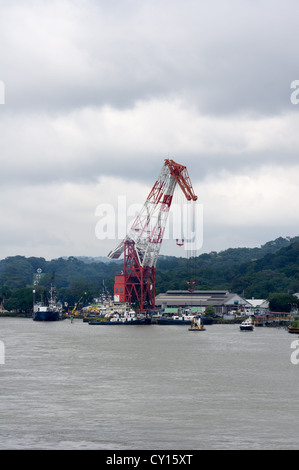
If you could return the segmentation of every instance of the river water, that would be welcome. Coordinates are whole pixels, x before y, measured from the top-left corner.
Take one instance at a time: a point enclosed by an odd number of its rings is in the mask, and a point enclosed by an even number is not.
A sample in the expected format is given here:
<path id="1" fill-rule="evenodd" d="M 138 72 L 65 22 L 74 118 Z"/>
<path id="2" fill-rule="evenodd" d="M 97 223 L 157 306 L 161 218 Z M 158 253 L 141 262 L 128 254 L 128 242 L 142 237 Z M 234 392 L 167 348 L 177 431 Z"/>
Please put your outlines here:
<path id="1" fill-rule="evenodd" d="M 1 318 L 0 323 L 0 340 L 5 348 L 5 357 L 0 366 L 0 449 L 93 449 L 118 450 L 137 449 L 141 450 L 178 449 L 198 450 L 227 449 L 298 449 L 299 423 L 299 365 L 291 362 L 291 343 L 298 338 L 281 329 L 260 327 L 251 332 L 240 332 L 238 325 L 207 325 L 204 332 L 189 332 L 187 326 L 92 326 L 79 320 L 42 323 L 23 318 Z"/>

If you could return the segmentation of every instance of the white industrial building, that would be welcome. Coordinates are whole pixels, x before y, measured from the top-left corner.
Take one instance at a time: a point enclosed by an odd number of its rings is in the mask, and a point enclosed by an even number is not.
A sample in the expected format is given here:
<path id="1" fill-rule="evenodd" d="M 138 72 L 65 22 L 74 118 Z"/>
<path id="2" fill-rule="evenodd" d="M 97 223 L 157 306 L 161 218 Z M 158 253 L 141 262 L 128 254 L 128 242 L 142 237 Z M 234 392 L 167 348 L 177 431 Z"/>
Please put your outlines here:
<path id="1" fill-rule="evenodd" d="M 208 306 L 213 306 L 216 314 L 220 315 L 229 313 L 233 310 L 246 309 L 251 309 L 252 305 L 248 301 L 237 294 L 228 292 L 227 290 L 196 290 L 192 292 L 185 290 L 170 290 L 165 293 L 161 293 L 156 296 L 155 303 L 157 309 L 162 310 L 166 308 L 180 308 L 195 307 L 200 308 L 203 310 Z"/>

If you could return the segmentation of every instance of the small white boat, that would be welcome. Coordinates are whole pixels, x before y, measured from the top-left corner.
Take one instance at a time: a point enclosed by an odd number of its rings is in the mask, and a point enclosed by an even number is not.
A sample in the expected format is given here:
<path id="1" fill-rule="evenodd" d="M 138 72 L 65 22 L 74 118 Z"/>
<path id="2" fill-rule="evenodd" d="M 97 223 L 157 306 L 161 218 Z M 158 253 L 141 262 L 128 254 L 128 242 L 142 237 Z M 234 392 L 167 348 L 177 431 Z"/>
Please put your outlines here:
<path id="1" fill-rule="evenodd" d="M 254 325 L 251 318 L 247 318 L 246 320 L 241 323 L 240 328 L 241 331 L 252 331 L 254 329 Z"/>

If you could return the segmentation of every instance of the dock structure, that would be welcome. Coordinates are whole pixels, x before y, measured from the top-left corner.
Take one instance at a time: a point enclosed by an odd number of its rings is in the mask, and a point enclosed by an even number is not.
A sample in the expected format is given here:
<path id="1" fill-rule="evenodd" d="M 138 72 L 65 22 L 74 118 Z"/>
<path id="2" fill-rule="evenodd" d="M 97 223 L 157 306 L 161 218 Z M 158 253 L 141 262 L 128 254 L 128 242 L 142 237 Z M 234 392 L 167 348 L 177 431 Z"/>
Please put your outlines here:
<path id="1" fill-rule="evenodd" d="M 255 326 L 283 326 L 287 327 L 294 319 L 295 315 L 291 312 L 273 312 L 269 311 L 263 314 L 258 314 L 254 316 Z"/>

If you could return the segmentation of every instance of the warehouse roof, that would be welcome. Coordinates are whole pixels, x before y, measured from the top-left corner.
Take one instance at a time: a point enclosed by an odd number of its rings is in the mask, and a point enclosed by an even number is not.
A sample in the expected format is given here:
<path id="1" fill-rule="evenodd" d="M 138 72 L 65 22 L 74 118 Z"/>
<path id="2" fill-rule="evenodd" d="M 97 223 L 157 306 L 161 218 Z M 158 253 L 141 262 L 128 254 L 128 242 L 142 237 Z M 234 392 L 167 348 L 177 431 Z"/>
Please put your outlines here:
<path id="1" fill-rule="evenodd" d="M 210 305 L 214 306 L 221 305 L 250 305 L 248 302 L 237 294 L 229 292 L 225 290 L 212 290 L 208 291 L 206 290 L 196 290 L 193 292 L 186 290 L 170 290 L 165 293 L 157 294 L 155 301 L 156 307 L 160 307 L 165 306 L 169 307 L 180 306 L 206 306 Z"/>

